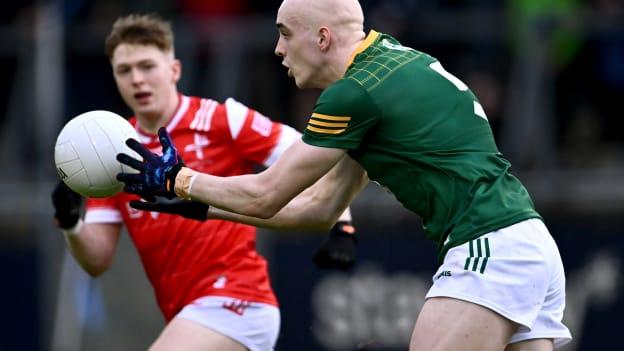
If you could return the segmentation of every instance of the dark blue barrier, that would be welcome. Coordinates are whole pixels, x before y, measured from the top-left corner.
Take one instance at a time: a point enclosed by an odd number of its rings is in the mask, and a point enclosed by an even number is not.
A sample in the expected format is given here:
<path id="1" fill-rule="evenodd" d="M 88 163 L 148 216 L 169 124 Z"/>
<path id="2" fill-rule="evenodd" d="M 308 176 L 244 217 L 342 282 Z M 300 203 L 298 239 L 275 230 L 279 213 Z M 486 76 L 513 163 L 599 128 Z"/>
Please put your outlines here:
<path id="1" fill-rule="evenodd" d="M 0 300 L 2 304 L 2 320 L 0 331 L 0 351 L 40 350 L 39 312 L 39 305 L 40 299 L 38 285 L 37 257 L 35 248 L 0 247 L 0 275 L 2 279 L 2 286 L 0 290 Z"/>

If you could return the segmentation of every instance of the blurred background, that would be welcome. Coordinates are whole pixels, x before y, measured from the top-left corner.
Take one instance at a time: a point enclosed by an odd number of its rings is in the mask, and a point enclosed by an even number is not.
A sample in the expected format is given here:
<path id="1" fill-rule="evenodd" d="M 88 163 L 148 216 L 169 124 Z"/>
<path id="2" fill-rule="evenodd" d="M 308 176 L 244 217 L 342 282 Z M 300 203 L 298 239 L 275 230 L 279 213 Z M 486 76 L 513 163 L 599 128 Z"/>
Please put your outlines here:
<path id="1" fill-rule="evenodd" d="M 57 180 L 53 162 L 53 146 L 57 134 L 68 119 L 87 110 L 103 109 L 130 115 L 116 91 L 109 64 L 103 52 L 103 41 L 116 17 L 133 12 L 155 12 L 174 23 L 177 55 L 183 61 L 183 78 L 179 87 L 184 94 L 210 97 L 223 101 L 229 95 L 271 117 L 302 130 L 319 92 L 298 91 L 272 52 L 278 35 L 274 24 L 279 1 L 223 0 L 93 0 L 6 1 L 0 14 L 0 122 L 0 195 L 0 294 L 3 316 L 0 320 L 0 350 L 68 351 L 81 350 L 145 350 L 165 325 L 130 240 L 125 235 L 111 271 L 96 280 L 88 278 L 66 254 L 63 237 L 53 226 L 50 193 Z M 366 28 L 392 34 L 405 44 L 435 56 L 455 75 L 471 86 L 485 108 L 501 151 L 513 164 L 512 172 L 524 182 L 560 247 L 568 277 L 566 321 L 576 338 L 565 350 L 620 350 L 619 327 L 624 310 L 621 282 L 624 247 L 624 148 L 622 104 L 624 100 L 624 1 L 615 0 L 361 0 L 366 14 Z M 400 207 L 391 197 L 372 184 L 357 198 L 352 207 L 360 241 L 358 265 L 350 274 L 316 271 L 310 260 L 324 233 L 259 233 L 259 248 L 269 260 L 274 287 L 282 305 L 282 328 L 277 350 L 406 350 L 415 318 L 436 267 L 435 248 L 422 234 L 419 218 Z"/>

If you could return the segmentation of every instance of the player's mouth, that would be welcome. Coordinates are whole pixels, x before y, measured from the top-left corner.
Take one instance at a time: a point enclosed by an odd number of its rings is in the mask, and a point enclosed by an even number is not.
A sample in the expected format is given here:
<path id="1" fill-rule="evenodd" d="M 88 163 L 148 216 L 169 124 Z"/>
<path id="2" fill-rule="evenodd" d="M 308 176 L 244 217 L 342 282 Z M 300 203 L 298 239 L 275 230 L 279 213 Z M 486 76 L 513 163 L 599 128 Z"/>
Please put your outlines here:
<path id="1" fill-rule="evenodd" d="M 137 102 L 142 105 L 149 103 L 150 98 L 152 95 L 151 93 L 147 92 L 140 92 L 134 94 L 134 97 Z"/>
<path id="2" fill-rule="evenodd" d="M 283 62 L 282 61 L 282 65 L 286 68 L 287 68 L 287 71 L 288 77 L 292 77 L 293 73 L 292 74 L 292 69 Z"/>

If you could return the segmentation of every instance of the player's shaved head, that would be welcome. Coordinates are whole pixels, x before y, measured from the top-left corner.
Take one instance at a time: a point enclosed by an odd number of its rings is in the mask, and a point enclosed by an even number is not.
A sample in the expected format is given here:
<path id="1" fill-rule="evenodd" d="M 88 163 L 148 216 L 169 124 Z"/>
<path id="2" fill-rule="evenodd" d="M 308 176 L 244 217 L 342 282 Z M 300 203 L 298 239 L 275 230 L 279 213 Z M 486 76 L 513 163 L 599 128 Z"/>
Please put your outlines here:
<path id="1" fill-rule="evenodd" d="M 362 8 L 357 0 L 284 0 L 278 10 L 276 23 L 280 36 L 276 45 L 275 54 L 283 58 L 282 64 L 289 69 L 289 75 L 295 78 L 296 85 L 301 88 L 323 88 L 334 82 L 344 75 L 350 56 L 365 37 L 364 28 L 364 18 Z"/>
<path id="2" fill-rule="evenodd" d="M 278 23 L 281 16 L 289 19 L 310 30 L 315 30 L 324 26 L 329 28 L 336 34 L 340 36 L 344 33 L 359 33 L 363 32 L 364 15 L 361 6 L 357 0 L 284 0 L 278 11 Z"/>

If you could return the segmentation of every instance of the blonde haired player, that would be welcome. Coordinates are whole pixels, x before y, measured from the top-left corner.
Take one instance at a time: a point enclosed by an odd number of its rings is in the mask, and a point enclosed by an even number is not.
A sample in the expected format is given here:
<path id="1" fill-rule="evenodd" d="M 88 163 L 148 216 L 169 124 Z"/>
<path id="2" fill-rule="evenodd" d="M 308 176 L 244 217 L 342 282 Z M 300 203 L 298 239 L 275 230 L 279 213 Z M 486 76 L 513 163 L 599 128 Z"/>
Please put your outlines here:
<path id="1" fill-rule="evenodd" d="M 572 337 L 562 321 L 565 302 L 565 279 L 563 266 L 556 244 L 544 224 L 524 186 L 509 172 L 510 164 L 497 149 L 486 115 L 477 98 L 462 81 L 445 70 L 438 60 L 424 53 L 402 45 L 391 36 L 374 31 L 364 32 L 362 9 L 356 0 L 283 0 L 277 14 L 278 41 L 275 51 L 299 88 L 323 88 L 304 134 L 273 166 L 260 174 L 232 177 L 220 177 L 199 172 L 161 158 L 140 163 L 121 153 L 117 158 L 141 171 L 139 175 L 119 173 L 118 178 L 126 182 L 126 191 L 148 194 L 161 192 L 202 202 L 244 216 L 268 218 L 280 213 L 310 185 L 327 191 L 330 201 L 309 200 L 308 216 L 336 215 L 362 188 L 369 178 L 388 188 L 404 206 L 422 217 L 425 234 L 438 244 L 440 265 L 416 322 L 410 344 L 410 351 L 503 351 L 547 351 L 566 343 Z M 337 167 L 341 177 L 326 177 Z M 161 130 L 161 139 L 167 140 L 166 131 Z"/>
<path id="2" fill-rule="evenodd" d="M 183 214 L 186 218 L 169 214 L 139 211 L 129 205 L 137 196 L 122 193 L 108 198 L 87 200 L 84 221 L 79 219 L 80 197 L 61 183 L 53 193 L 57 225 L 64 230 L 68 247 L 81 266 L 94 277 L 110 268 L 118 242 L 122 225 L 126 226 L 138 252 L 167 324 L 149 350 L 177 350 L 270 351 L 276 343 L 280 324 L 278 304 L 270 285 L 266 260 L 255 251 L 255 227 L 221 220 L 207 220 L 207 206 L 198 203 L 161 200 L 172 213 Z M 130 120 L 146 148 L 159 149 L 156 131 L 161 127 L 167 130 L 187 165 L 207 173 L 229 176 L 251 172 L 253 164 L 269 166 L 301 135 L 290 127 L 273 121 L 232 98 L 220 103 L 212 99 L 187 96 L 178 92 L 177 83 L 181 75 L 181 64 L 174 56 L 173 34 L 168 23 L 153 15 L 131 15 L 117 19 L 106 40 L 105 47 L 119 92 L 134 114 Z M 353 263 L 354 237 L 334 226 L 331 237 L 317 252 L 315 260 L 320 266 L 343 268 Z M 289 223 L 276 223 L 275 227 L 286 228 Z M 349 213 L 345 212 L 342 219 L 348 220 Z"/>

